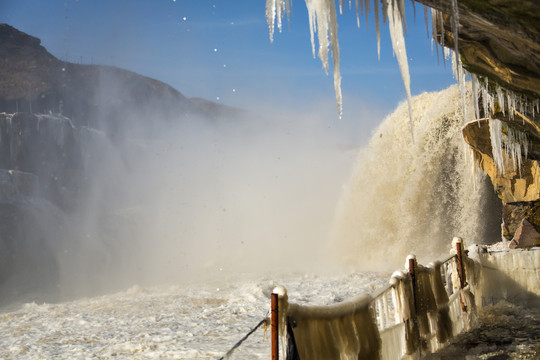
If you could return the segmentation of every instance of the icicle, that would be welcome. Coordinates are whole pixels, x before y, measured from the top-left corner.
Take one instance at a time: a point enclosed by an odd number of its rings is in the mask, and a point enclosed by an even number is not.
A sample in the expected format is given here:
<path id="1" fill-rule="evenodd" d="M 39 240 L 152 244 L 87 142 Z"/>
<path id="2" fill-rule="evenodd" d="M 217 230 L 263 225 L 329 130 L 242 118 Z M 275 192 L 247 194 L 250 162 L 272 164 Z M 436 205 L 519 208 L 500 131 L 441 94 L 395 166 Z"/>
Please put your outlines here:
<path id="1" fill-rule="evenodd" d="M 489 122 L 489 128 L 491 143 L 493 159 L 495 163 L 496 167 L 500 173 L 503 173 L 504 169 L 503 147 L 502 144 L 502 121 L 495 119 L 491 119 Z"/>
<path id="2" fill-rule="evenodd" d="M 457 0 L 451 0 L 452 10 L 452 21 L 451 28 L 454 38 L 454 51 L 456 52 L 458 59 L 459 57 L 458 39 L 459 19 L 459 10 L 457 2 Z"/>
<path id="3" fill-rule="evenodd" d="M 380 60 L 380 30 L 379 11 L 379 4 L 378 0 L 375 0 L 374 3 L 375 21 L 377 37 L 377 48 L 378 60 Z"/>
<path id="4" fill-rule="evenodd" d="M 489 83 L 487 78 L 484 78 L 484 82 L 481 84 L 482 98 L 482 103 L 485 117 L 489 117 L 494 111 L 492 98 L 489 91 Z"/>
<path id="5" fill-rule="evenodd" d="M 505 101 L 503 92 L 500 86 L 500 85 L 497 84 L 496 89 L 497 101 L 501 110 L 503 113 L 504 116 L 505 114 Z"/>
<path id="6" fill-rule="evenodd" d="M 503 131 L 503 122 L 497 119 L 491 119 L 489 122 L 489 126 L 492 149 L 493 158 L 495 162 L 497 169 L 501 174 L 505 174 L 504 159 L 504 155 L 512 160 L 513 171 L 519 171 L 519 175 L 521 178 L 522 157 L 527 158 L 529 144 L 527 136 L 525 132 L 505 126 L 506 134 Z"/>
<path id="7" fill-rule="evenodd" d="M 466 89 L 465 85 L 466 79 L 466 74 L 458 54 L 454 51 L 448 50 L 451 52 L 452 66 L 453 75 L 458 83 L 459 89 L 461 95 L 463 115 L 465 124 L 467 122 L 467 118 L 466 93 Z"/>
<path id="8" fill-rule="evenodd" d="M 399 1 L 399 12 L 402 24 L 405 34 L 407 33 L 407 28 L 405 12 L 405 0 L 398 0 L 396 1 Z"/>
<path id="9" fill-rule="evenodd" d="M 437 56 L 437 60 L 438 64 L 440 64 L 439 53 L 439 48 L 437 39 L 439 36 L 437 24 L 438 13 L 435 9 L 431 9 L 432 34 L 433 34 L 432 40 L 435 39 L 435 48 Z"/>
<path id="10" fill-rule="evenodd" d="M 355 0 L 356 10 L 357 27 L 360 28 L 360 22 L 359 5 L 359 0 Z"/>
<path id="11" fill-rule="evenodd" d="M 446 69 L 446 64 L 445 59 L 446 61 L 446 56 L 445 49 L 446 51 L 445 44 L 445 31 L 444 27 L 443 16 L 442 12 L 437 12 L 438 16 L 438 20 L 440 24 L 441 32 L 440 30 L 441 40 L 441 46 L 443 57 L 443 65 Z"/>
<path id="12" fill-rule="evenodd" d="M 280 33 L 282 29 L 282 19 L 285 12 L 287 13 L 287 16 L 289 16 L 289 0 L 266 0 L 266 16 L 267 22 L 269 29 L 270 42 L 273 42 L 273 37 L 275 30 L 275 23 L 277 20 L 277 26 Z"/>
<path id="13" fill-rule="evenodd" d="M 468 118 L 466 98 L 466 77 L 467 75 L 463 67 L 459 54 L 456 54 L 457 59 L 458 63 L 458 81 L 462 104 L 463 118 L 463 122 L 466 123 Z"/>
<path id="14" fill-rule="evenodd" d="M 510 92 L 508 90 L 506 93 L 506 102 L 508 109 L 510 118 L 513 119 L 514 115 L 514 108 L 512 103 L 511 100 Z"/>
<path id="15" fill-rule="evenodd" d="M 331 48 L 333 63 L 334 89 L 335 89 L 338 115 L 342 117 L 342 105 L 341 82 L 341 77 L 339 67 L 339 46 L 337 34 L 337 17 L 334 0 L 306 0 L 306 5 L 308 9 L 311 40 L 313 53 L 315 53 L 314 33 L 317 31 L 319 47 L 318 55 L 321 60 L 324 69 L 328 74 L 328 57 L 329 47 Z"/>
<path id="16" fill-rule="evenodd" d="M 388 11 L 387 15 L 389 20 L 389 28 L 394 52 L 398 61 L 406 93 L 408 105 L 412 141 L 414 142 L 414 131 L 412 111 L 412 102 L 410 88 L 410 77 L 404 37 L 403 35 L 402 14 L 396 3 L 398 0 L 385 0 Z"/>
<path id="17" fill-rule="evenodd" d="M 369 28 L 368 17 L 370 10 L 370 0 L 364 0 L 365 4 L 364 6 L 366 21 L 366 26 L 367 30 Z"/>
<path id="18" fill-rule="evenodd" d="M 427 38 L 429 39 L 430 37 L 429 28 L 429 24 L 428 7 L 425 5 L 423 5 L 424 15 L 424 19 L 426 27 Z"/>
<path id="19" fill-rule="evenodd" d="M 471 74 L 471 79 L 473 96 L 473 100 L 475 112 L 475 118 L 478 119 L 480 118 L 479 103 L 479 85 L 477 76 L 475 74 Z"/>
<path id="20" fill-rule="evenodd" d="M 445 47 L 443 48 L 444 60 L 448 60 L 451 59 L 452 50 L 449 48 Z"/>
<path id="21" fill-rule="evenodd" d="M 459 80 L 458 65 L 458 63 L 456 57 L 456 53 L 454 52 L 451 53 L 452 73 L 454 78 L 457 82 Z"/>
<path id="22" fill-rule="evenodd" d="M 520 178 L 521 176 L 522 157 L 527 157 L 528 153 L 528 145 L 529 147 L 528 139 L 525 132 L 508 127 L 507 132 L 507 141 L 505 145 L 505 150 L 506 154 L 512 158 L 513 166 L 513 171 L 519 170 L 519 174 Z"/>

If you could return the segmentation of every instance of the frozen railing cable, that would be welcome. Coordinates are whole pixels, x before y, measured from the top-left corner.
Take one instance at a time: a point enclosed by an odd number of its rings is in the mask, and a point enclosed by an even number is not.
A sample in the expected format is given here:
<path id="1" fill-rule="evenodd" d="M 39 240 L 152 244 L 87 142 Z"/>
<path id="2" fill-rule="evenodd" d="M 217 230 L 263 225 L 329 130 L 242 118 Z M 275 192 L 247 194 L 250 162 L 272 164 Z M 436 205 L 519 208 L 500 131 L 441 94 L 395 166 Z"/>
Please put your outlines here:
<path id="1" fill-rule="evenodd" d="M 221 360 L 225 360 L 229 359 L 233 352 L 251 335 L 260 327 L 263 325 L 268 326 L 269 322 L 270 324 L 270 319 L 268 318 L 264 318 L 242 338 L 223 356 L 218 359 Z"/>

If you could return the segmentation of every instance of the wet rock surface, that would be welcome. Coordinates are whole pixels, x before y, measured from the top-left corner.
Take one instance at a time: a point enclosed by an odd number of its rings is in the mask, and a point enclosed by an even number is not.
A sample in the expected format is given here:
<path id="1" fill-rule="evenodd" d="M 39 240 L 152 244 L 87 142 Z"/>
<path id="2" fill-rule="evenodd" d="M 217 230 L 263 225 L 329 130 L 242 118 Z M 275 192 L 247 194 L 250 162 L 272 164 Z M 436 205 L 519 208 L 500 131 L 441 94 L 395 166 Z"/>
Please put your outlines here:
<path id="1" fill-rule="evenodd" d="M 456 336 L 447 347 L 434 354 L 427 356 L 426 359 L 437 360 L 463 359 L 472 360 L 478 359 L 489 360 L 522 359 L 540 359 L 540 301 L 526 305 L 518 305 L 502 301 L 494 305 L 489 305 L 479 310 L 479 322 L 478 327 L 471 331 Z"/>

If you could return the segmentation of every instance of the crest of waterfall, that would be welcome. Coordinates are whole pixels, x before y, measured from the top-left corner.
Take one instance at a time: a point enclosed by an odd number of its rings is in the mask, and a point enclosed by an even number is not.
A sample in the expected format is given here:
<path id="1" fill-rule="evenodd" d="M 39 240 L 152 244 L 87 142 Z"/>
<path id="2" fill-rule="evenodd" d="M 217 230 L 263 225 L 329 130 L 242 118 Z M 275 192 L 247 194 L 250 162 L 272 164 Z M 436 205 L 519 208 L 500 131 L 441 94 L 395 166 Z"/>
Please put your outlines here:
<path id="1" fill-rule="evenodd" d="M 471 177 L 469 153 L 463 145 L 462 134 L 463 113 L 459 85 L 437 93 L 425 93 L 412 98 L 415 132 L 415 144 L 408 135 L 408 105 L 403 104 L 378 127 L 367 147 L 361 150 L 351 177 L 344 189 L 338 209 L 335 225 L 333 247 L 341 260 L 356 266 L 368 268 L 388 266 L 390 269 L 401 266 L 404 258 L 412 251 L 424 261 L 447 253 L 449 239 L 459 235 L 467 241 L 480 243 L 498 240 L 500 231 L 500 206 L 492 186 L 484 173 L 478 172 L 477 177 Z M 471 87 L 467 86 L 467 97 L 471 97 Z"/>

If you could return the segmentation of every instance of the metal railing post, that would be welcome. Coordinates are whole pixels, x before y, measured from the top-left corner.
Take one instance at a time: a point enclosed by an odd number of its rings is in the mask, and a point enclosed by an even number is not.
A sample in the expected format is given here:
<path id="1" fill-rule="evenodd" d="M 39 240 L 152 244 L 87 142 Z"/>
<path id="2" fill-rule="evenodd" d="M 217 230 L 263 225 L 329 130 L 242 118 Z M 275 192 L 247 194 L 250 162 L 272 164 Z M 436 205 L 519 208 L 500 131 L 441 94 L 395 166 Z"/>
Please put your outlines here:
<path id="1" fill-rule="evenodd" d="M 466 277 L 463 264 L 463 256 L 462 239 L 460 238 L 456 238 L 455 241 L 456 250 L 457 254 L 458 276 L 459 274 L 460 288 L 462 289 L 465 287 L 466 283 Z"/>
<path id="2" fill-rule="evenodd" d="M 408 263 L 408 271 L 411 277 L 411 281 L 413 293 L 414 304 L 415 308 L 415 313 L 418 309 L 417 304 L 417 294 L 416 273 L 416 259 L 414 255 L 410 255 L 407 257 Z"/>
<path id="3" fill-rule="evenodd" d="M 459 289 L 461 290 L 465 287 L 466 283 L 466 279 L 465 274 L 463 263 L 463 249 L 462 247 L 463 243 L 461 238 L 456 237 L 452 240 L 455 244 L 456 249 L 457 267 L 459 282 Z M 464 301 L 462 292 L 460 295 L 460 301 L 461 307 L 463 312 L 467 312 L 467 307 Z"/>
<path id="4" fill-rule="evenodd" d="M 279 329 L 278 325 L 279 320 L 278 295 L 277 293 L 271 293 L 271 334 L 272 360 L 279 360 Z"/>

